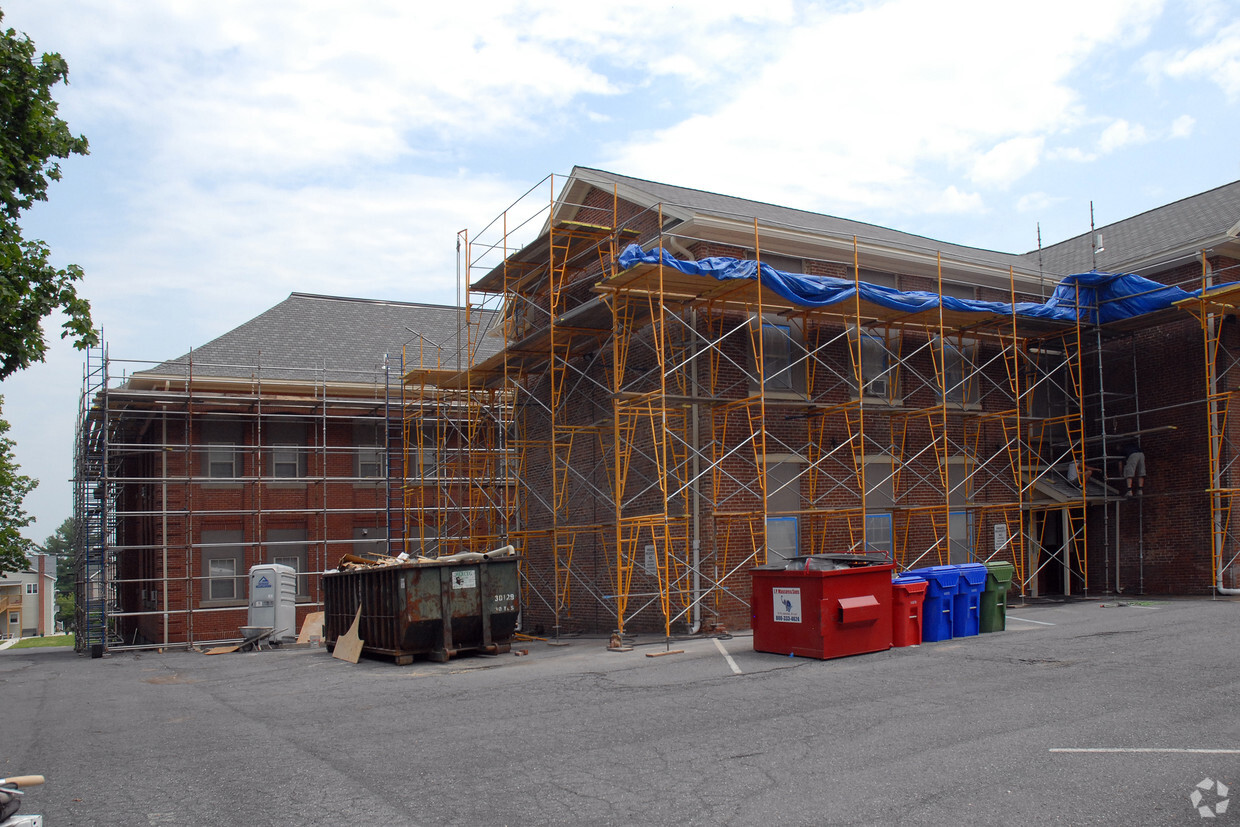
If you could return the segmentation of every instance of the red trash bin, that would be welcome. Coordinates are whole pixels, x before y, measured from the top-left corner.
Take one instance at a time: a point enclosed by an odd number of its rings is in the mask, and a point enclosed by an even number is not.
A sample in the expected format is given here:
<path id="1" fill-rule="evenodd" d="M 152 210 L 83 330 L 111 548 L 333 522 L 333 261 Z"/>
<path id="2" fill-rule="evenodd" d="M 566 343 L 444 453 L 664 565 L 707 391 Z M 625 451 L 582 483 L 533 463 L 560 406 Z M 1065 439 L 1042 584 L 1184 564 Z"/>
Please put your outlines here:
<path id="1" fill-rule="evenodd" d="M 831 570 L 788 570 L 781 567 L 763 567 L 752 570 L 753 643 L 755 651 L 827 659 L 890 649 L 891 645 L 892 564 L 870 564 L 866 561 L 859 565 L 844 565 Z M 831 555 L 839 562 L 847 555 Z"/>
<path id="2" fill-rule="evenodd" d="M 928 585 L 926 580 L 920 577 L 904 575 L 893 580 L 892 609 L 892 647 L 903 647 L 920 645 L 922 641 L 922 611 L 925 593 Z"/>

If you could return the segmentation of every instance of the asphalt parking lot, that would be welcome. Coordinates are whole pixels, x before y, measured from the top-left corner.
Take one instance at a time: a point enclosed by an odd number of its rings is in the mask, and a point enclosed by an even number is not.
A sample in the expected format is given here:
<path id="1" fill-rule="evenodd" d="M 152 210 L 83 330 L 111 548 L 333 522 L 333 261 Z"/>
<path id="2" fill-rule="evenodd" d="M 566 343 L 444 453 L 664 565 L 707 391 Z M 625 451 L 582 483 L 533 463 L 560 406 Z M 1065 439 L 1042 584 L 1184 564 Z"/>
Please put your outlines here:
<path id="1" fill-rule="evenodd" d="M 1084 601 L 1011 607 L 1007 632 L 825 662 L 753 652 L 748 636 L 673 641 L 682 654 L 645 657 L 668 646 L 660 639 L 621 654 L 605 651 L 605 640 L 577 639 L 562 648 L 529 642 L 529 656 L 467 657 L 444 664 L 336 661 L 320 648 L 209 656 L 191 652 L 120 654 L 93 661 L 65 650 L 11 649 L 0 653 L 0 705 L 4 716 L 1 774 L 44 773 L 49 783 L 31 793 L 22 812 L 43 813 L 47 825 L 534 824 L 1201 824 L 1191 793 L 1216 815 L 1206 823 L 1240 822 L 1240 807 L 1218 810 L 1240 779 L 1240 660 L 1240 601 L 1153 598 L 1130 605 Z"/>

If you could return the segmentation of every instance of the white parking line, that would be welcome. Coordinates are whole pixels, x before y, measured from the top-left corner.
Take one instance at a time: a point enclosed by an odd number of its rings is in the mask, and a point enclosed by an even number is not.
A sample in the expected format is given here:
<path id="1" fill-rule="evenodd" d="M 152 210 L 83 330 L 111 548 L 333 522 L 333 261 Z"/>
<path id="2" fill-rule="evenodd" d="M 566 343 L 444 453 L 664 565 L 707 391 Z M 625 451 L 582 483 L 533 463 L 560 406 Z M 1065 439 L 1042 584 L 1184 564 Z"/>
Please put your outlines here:
<path id="1" fill-rule="evenodd" d="M 1052 623 L 1028 619 L 1016 617 L 1011 615 L 1007 615 L 1007 620 L 1016 620 L 1021 622 L 1037 624 L 1038 625 L 1053 626 L 1057 624 Z"/>
<path id="2" fill-rule="evenodd" d="M 740 675 L 742 672 L 730 654 L 726 650 L 722 643 L 718 638 L 714 638 L 713 641 L 718 650 L 724 657 L 734 674 Z"/>
<path id="3" fill-rule="evenodd" d="M 1057 753 L 1165 753 L 1188 754 L 1240 754 L 1240 749 L 1181 748 L 1137 748 L 1051 748 L 1048 752 Z"/>

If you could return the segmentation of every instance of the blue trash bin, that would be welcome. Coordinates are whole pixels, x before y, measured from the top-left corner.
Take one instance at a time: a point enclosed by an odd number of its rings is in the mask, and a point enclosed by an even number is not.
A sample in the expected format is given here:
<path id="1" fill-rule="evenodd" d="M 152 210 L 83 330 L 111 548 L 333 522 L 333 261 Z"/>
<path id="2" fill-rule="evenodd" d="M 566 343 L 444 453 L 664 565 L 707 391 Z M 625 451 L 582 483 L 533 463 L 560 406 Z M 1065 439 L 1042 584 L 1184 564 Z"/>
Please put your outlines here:
<path id="1" fill-rule="evenodd" d="M 954 604 L 952 613 L 953 637 L 976 636 L 980 631 L 981 596 L 986 584 L 988 569 L 983 563 L 967 563 L 952 566 L 958 570 L 958 588 L 953 600 Z"/>
<path id="2" fill-rule="evenodd" d="M 926 594 L 923 605 L 923 642 L 930 642 L 948 640 L 953 637 L 953 617 L 954 601 L 961 578 L 956 566 L 934 566 L 925 568 L 907 570 L 904 574 L 924 578 L 928 583 Z"/>

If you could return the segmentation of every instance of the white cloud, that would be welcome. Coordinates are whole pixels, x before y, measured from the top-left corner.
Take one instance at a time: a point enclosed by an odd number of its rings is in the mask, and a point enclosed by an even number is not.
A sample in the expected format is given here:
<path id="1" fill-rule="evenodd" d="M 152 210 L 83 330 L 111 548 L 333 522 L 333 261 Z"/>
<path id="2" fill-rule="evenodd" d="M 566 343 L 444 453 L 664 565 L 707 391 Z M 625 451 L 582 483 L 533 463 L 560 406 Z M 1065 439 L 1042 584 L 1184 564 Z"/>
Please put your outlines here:
<path id="1" fill-rule="evenodd" d="M 1179 117 L 1174 121 L 1169 132 L 1172 138 L 1186 138 L 1192 135 L 1196 122 L 1192 116 L 1186 114 Z"/>
<path id="2" fill-rule="evenodd" d="M 1065 201 L 1063 197 L 1056 197 L 1041 191 L 1028 193 L 1019 198 L 1016 203 L 1016 210 L 1021 213 L 1035 213 L 1047 210 L 1056 205 Z"/>
<path id="3" fill-rule="evenodd" d="M 1014 138 L 1000 143 L 977 158 L 970 173 L 970 179 L 979 185 L 1005 188 L 1034 169 L 1040 160 L 1045 141 L 1042 136 Z"/>
<path id="4" fill-rule="evenodd" d="M 1209 41 L 1199 46 L 1171 51 L 1152 52 L 1144 58 L 1143 64 L 1153 80 L 1165 77 L 1183 81 L 1190 80 L 1206 81 L 1216 84 L 1233 103 L 1240 95 L 1240 22 L 1233 22 L 1210 32 L 1212 36 Z"/>
<path id="5" fill-rule="evenodd" d="M 928 170 L 968 172 L 976 183 L 1002 188 L 1033 169 L 1046 140 L 1087 122 L 1083 99 L 1070 82 L 1081 63 L 1103 47 L 1143 36 L 1160 8 L 1156 0 L 1081 4 L 1059 0 L 1031 15 L 1018 8 L 973 0 L 894 1 L 851 5 L 843 11 L 811 10 L 784 39 L 755 56 L 755 72 L 740 80 L 726 102 L 665 129 L 617 143 L 607 164 L 632 174 L 710 188 L 727 169 L 728 191 L 782 203 L 837 212 L 919 211 L 941 191 L 925 177 Z"/>
<path id="6" fill-rule="evenodd" d="M 1101 153 L 1109 153 L 1126 146 L 1145 142 L 1148 138 L 1144 127 L 1138 124 L 1134 125 L 1123 119 L 1117 119 L 1108 125 L 1101 133 L 1098 140 L 1098 148 Z"/>
<path id="7" fill-rule="evenodd" d="M 1058 147 L 1047 152 L 1047 156 L 1048 160 L 1063 160 L 1075 163 L 1088 163 L 1097 160 L 1098 154 L 1087 152 L 1078 147 Z"/>

